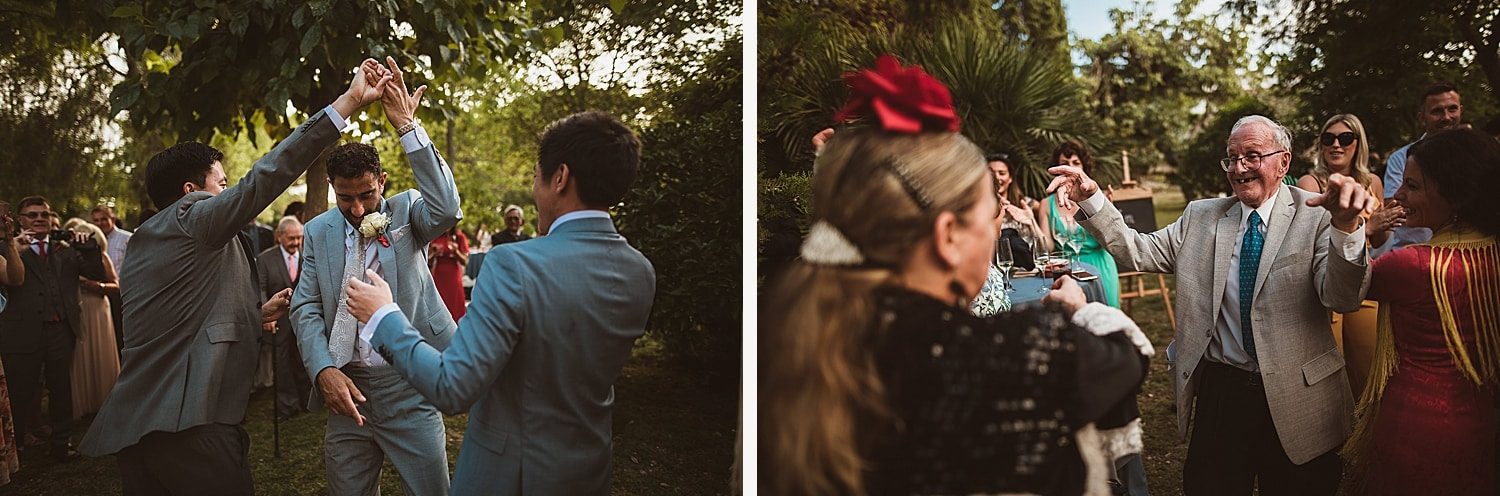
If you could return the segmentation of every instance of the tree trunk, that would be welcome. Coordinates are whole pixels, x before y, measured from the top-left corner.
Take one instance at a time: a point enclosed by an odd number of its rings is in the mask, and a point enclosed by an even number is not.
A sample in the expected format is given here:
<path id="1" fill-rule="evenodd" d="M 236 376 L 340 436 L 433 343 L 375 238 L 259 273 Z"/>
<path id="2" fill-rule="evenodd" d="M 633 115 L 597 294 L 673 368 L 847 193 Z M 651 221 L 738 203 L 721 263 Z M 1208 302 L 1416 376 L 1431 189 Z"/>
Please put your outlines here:
<path id="1" fill-rule="evenodd" d="M 307 190 L 304 206 L 305 218 L 310 219 L 328 210 L 328 202 L 329 186 L 326 164 L 327 154 L 325 150 L 314 162 L 305 174 Z"/>

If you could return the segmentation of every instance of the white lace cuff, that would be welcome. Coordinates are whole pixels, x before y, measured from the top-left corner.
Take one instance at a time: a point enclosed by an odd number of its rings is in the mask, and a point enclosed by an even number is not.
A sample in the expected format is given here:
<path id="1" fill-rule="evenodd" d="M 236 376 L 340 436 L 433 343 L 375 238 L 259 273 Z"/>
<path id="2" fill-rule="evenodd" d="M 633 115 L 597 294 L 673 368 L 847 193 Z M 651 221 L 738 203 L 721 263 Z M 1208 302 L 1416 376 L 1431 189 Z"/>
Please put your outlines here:
<path id="1" fill-rule="evenodd" d="M 1154 349 L 1151 343 L 1133 320 L 1120 310 L 1097 302 L 1092 302 L 1075 312 L 1071 319 L 1073 323 L 1087 330 L 1092 334 L 1102 336 L 1118 332 L 1125 332 L 1132 342 L 1145 357 L 1154 356 Z"/>

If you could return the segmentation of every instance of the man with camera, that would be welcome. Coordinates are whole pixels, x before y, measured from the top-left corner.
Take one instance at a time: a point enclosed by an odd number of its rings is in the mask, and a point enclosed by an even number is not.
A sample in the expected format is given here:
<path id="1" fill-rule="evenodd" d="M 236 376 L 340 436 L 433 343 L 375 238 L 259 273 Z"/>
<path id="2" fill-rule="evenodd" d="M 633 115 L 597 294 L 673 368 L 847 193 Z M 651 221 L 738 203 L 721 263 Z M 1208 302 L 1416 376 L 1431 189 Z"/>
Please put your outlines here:
<path id="1" fill-rule="evenodd" d="M 25 246 L 20 256 L 27 274 L 19 286 L 8 287 L 10 300 L 0 318 L 0 354 L 12 394 L 17 432 L 34 435 L 41 432 L 40 402 L 43 383 L 49 393 L 49 409 L 51 455 L 58 460 L 69 460 L 77 456 L 69 441 L 73 414 L 72 410 L 71 369 L 80 316 L 80 305 L 78 289 L 80 275 L 93 279 L 103 279 L 105 272 L 99 246 L 86 235 L 52 230 L 53 214 L 46 198 L 33 196 L 19 201 L 19 212 L 23 232 L 17 237 L 18 243 Z"/>

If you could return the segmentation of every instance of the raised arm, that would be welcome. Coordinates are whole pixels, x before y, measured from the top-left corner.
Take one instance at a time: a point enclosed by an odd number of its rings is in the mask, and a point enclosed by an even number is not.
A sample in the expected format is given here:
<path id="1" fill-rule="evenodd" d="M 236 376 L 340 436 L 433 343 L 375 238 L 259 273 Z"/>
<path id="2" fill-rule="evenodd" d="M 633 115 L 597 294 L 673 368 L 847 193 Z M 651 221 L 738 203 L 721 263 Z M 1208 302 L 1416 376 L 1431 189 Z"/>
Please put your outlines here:
<path id="1" fill-rule="evenodd" d="M 372 312 L 371 325 L 377 325 L 371 344 L 378 350 L 383 350 L 391 362 L 413 386 L 441 410 L 449 414 L 466 411 L 495 380 L 520 342 L 526 316 L 523 311 L 526 278 L 514 269 L 518 264 L 509 259 L 514 256 L 507 250 L 495 250 L 482 262 L 488 266 L 475 288 L 473 301 L 448 347 L 441 352 L 427 343 L 401 312 L 392 305 L 383 310 L 385 314 L 369 309 L 356 309 L 356 295 L 372 286 L 354 281 L 350 305 L 357 313 Z M 389 301 L 389 287 L 384 287 L 385 301 Z"/>
<path id="2" fill-rule="evenodd" d="M 1121 271 L 1139 271 L 1161 273 L 1174 273 L 1177 253 L 1184 239 L 1183 227 L 1193 210 L 1188 208 L 1179 219 L 1166 227 L 1151 233 L 1141 233 L 1129 227 L 1120 212 L 1104 196 L 1103 192 L 1096 192 L 1093 196 L 1081 203 L 1082 210 L 1087 217 L 1081 223 L 1106 249 L 1116 260 Z"/>
<path id="3" fill-rule="evenodd" d="M 380 97 L 382 85 L 369 85 L 363 71 L 382 70 L 372 59 L 367 59 L 354 77 L 348 90 L 333 103 L 302 124 L 289 136 L 256 162 L 250 171 L 234 186 L 211 198 L 201 200 L 185 211 L 177 213 L 179 221 L 199 242 L 211 247 L 220 247 L 229 242 L 241 228 L 250 222 L 307 170 L 321 153 L 336 142 L 344 123 L 359 110 Z"/>
<path id="4" fill-rule="evenodd" d="M 458 192 L 451 168 L 440 157 L 424 129 L 415 120 L 415 112 L 419 108 L 422 94 L 427 90 L 425 84 L 411 93 L 407 92 L 403 73 L 392 57 L 387 57 L 388 69 L 393 76 L 386 85 L 382 103 L 389 122 L 399 135 L 401 144 L 411 165 L 417 188 L 420 194 L 411 207 L 410 214 L 413 234 L 420 243 L 428 243 L 455 225 L 462 217 Z"/>

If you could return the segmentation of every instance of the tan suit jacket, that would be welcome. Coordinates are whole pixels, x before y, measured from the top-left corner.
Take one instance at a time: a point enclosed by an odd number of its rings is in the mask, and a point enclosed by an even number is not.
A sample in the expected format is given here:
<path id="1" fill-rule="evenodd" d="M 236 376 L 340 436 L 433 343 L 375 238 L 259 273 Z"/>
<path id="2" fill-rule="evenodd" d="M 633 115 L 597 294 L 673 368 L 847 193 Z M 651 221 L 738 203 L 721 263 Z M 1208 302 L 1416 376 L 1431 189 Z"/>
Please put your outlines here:
<path id="1" fill-rule="evenodd" d="M 1309 207 L 1304 202 L 1318 195 L 1282 184 L 1272 211 L 1258 272 L 1251 314 L 1255 332 L 1255 347 L 1271 415 L 1285 452 L 1294 464 L 1302 464 L 1341 445 L 1351 433 L 1353 401 L 1342 358 L 1330 329 L 1327 311 L 1350 312 L 1358 309 L 1369 285 L 1369 253 L 1363 250 L 1357 263 L 1345 260 L 1331 241 L 1331 214 L 1321 207 Z M 1229 261 L 1240 228 L 1242 203 L 1232 197 L 1192 201 L 1178 221 L 1153 233 L 1140 233 L 1126 226 L 1118 210 L 1111 204 L 1081 223 L 1113 254 L 1121 271 L 1172 273 L 1176 276 L 1178 324 L 1175 334 L 1177 353 L 1173 378 L 1180 435 L 1187 438 L 1198 384 L 1196 372 L 1214 335 L 1230 270 Z"/>

